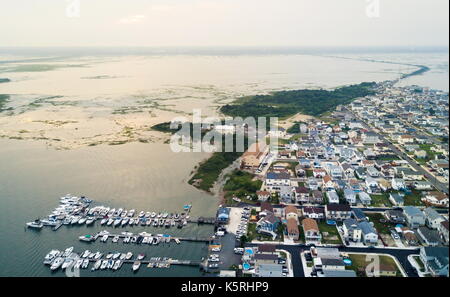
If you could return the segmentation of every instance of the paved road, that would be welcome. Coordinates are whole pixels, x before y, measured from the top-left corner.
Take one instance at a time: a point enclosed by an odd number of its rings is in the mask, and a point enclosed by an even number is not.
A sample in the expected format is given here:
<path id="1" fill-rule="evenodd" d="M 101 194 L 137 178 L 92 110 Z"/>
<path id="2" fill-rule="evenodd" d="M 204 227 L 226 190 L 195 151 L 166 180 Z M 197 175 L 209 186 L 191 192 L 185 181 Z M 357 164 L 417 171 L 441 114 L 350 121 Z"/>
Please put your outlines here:
<path id="1" fill-rule="evenodd" d="M 408 277 L 419 277 L 415 269 L 408 260 L 408 256 L 413 255 L 418 255 L 421 251 L 418 249 L 398 249 L 378 248 L 356 247 L 340 247 L 338 251 L 345 253 L 365 253 L 369 254 L 374 253 L 394 256 L 399 262 L 402 266 Z M 300 255 L 300 253 L 306 250 L 310 250 L 310 247 L 303 245 L 277 245 L 277 249 L 282 249 L 287 251 L 291 253 L 292 257 L 292 261 L 294 273 L 294 277 L 304 277 L 305 275 Z M 255 246 L 258 244 L 249 244 L 246 246 Z"/>

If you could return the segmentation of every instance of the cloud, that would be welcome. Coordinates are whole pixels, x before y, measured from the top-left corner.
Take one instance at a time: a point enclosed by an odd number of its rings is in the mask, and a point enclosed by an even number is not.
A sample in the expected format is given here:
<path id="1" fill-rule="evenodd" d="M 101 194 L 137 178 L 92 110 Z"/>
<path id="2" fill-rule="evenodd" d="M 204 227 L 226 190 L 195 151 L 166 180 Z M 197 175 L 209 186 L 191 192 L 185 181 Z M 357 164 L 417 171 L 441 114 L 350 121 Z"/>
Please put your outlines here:
<path id="1" fill-rule="evenodd" d="M 119 23 L 122 24 L 129 24 L 138 23 L 142 22 L 145 18 L 145 16 L 143 15 L 135 15 L 131 16 L 125 17 L 119 20 Z"/>

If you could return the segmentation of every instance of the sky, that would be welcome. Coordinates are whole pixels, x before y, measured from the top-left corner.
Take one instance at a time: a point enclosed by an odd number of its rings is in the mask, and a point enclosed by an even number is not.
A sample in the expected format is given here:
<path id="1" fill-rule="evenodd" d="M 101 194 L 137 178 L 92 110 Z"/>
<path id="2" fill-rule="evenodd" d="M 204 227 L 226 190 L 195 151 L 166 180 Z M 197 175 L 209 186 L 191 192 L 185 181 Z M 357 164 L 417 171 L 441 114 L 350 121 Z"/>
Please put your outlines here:
<path id="1" fill-rule="evenodd" d="M 449 0 L 443 0 L 0 0 L 0 47 L 33 46 L 247 46 L 347 46 L 449 46 Z"/>

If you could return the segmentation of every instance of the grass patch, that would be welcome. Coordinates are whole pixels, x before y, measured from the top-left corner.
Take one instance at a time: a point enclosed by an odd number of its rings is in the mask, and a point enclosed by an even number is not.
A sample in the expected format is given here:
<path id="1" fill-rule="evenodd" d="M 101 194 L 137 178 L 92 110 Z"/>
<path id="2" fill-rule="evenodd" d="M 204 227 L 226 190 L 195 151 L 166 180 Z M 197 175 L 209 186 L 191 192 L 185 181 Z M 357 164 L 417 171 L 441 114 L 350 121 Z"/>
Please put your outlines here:
<path id="1" fill-rule="evenodd" d="M 412 190 L 412 193 L 407 195 L 405 195 L 404 200 L 405 206 L 422 206 L 424 205 L 421 199 L 422 198 L 422 194 L 421 192 L 416 190 Z"/>
<path id="2" fill-rule="evenodd" d="M 382 206 L 391 207 L 392 205 L 392 204 L 389 199 L 389 195 L 388 193 L 384 193 L 380 195 L 370 195 L 372 199 L 372 206 L 379 207 L 384 207 Z"/>
<path id="3" fill-rule="evenodd" d="M 381 234 L 385 234 L 389 235 L 390 233 L 390 229 L 394 228 L 396 224 L 389 223 L 384 216 L 380 213 L 368 213 L 367 216 L 374 225 L 375 229 Z"/>
<path id="4" fill-rule="evenodd" d="M 369 259 L 369 261 L 366 261 L 366 255 L 360 254 L 350 254 L 349 257 L 352 261 L 352 265 L 347 267 L 347 270 L 352 270 L 356 272 L 359 277 L 366 277 L 366 271 L 365 273 L 366 268 L 373 260 Z M 392 258 L 388 256 L 379 255 L 380 265 L 386 265 L 390 266 L 395 267 L 397 271 L 396 273 L 396 277 L 401 277 L 402 275 L 399 268 L 393 258 Z"/>
<path id="5" fill-rule="evenodd" d="M 336 226 L 332 225 L 328 225 L 325 221 L 321 221 L 316 223 L 318 223 L 318 225 L 319 229 L 322 234 L 322 243 L 329 244 L 342 244 L 342 241 Z"/>
<path id="6" fill-rule="evenodd" d="M 238 170 L 235 170 L 234 172 L 228 175 L 228 180 L 224 186 L 224 190 L 229 195 L 235 196 L 241 198 L 246 198 L 247 196 L 251 196 L 257 199 L 255 192 L 261 188 L 263 182 L 259 180 L 254 180 L 254 176 L 252 174 Z"/>

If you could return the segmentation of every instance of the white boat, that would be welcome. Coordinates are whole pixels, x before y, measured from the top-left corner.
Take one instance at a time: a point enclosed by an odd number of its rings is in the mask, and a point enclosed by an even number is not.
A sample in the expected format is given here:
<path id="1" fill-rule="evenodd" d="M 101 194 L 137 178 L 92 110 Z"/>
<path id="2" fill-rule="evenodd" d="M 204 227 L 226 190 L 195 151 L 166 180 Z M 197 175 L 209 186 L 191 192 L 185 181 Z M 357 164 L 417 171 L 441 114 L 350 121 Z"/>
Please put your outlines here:
<path id="1" fill-rule="evenodd" d="M 108 269 L 112 269 L 114 265 L 115 261 L 111 260 L 109 260 L 107 266 Z"/>
<path id="2" fill-rule="evenodd" d="M 135 271 L 139 270 L 140 266 L 141 266 L 141 262 L 139 261 L 135 261 L 132 267 L 132 270 Z"/>
<path id="3" fill-rule="evenodd" d="M 144 259 L 145 258 L 145 254 L 139 254 L 137 258 L 138 261 L 139 259 L 139 261 Z"/>
<path id="4" fill-rule="evenodd" d="M 38 229 L 42 229 L 44 225 L 40 220 L 34 220 L 36 221 L 26 223 L 27 227 L 29 228 Z"/>
<path id="5" fill-rule="evenodd" d="M 48 265 L 52 263 L 53 259 L 54 260 L 62 253 L 58 250 L 52 250 L 45 256 L 44 263 L 44 264 Z"/>
<path id="6" fill-rule="evenodd" d="M 117 235 L 112 239 L 112 240 L 113 243 L 117 243 L 118 242 L 120 237 Z"/>
<path id="7" fill-rule="evenodd" d="M 64 254 L 63 252 L 62 257 L 68 257 L 73 251 L 74 247 L 70 247 L 66 249 L 65 248 Z"/>
<path id="8" fill-rule="evenodd" d="M 95 219 L 93 218 L 88 218 L 86 221 L 86 225 L 92 225 L 95 221 Z"/>
<path id="9" fill-rule="evenodd" d="M 113 255 L 112 259 L 116 260 L 119 259 L 119 258 L 121 254 L 122 253 L 117 253 L 113 254 Z"/>
<path id="10" fill-rule="evenodd" d="M 50 268 L 53 271 L 59 269 L 60 267 L 64 262 L 64 258 L 60 257 L 57 257 L 53 262 Z"/>
<path id="11" fill-rule="evenodd" d="M 102 260 L 97 260 L 91 270 L 94 271 L 99 269 L 102 263 Z"/>
<path id="12" fill-rule="evenodd" d="M 119 269 L 120 269 L 121 265 L 122 265 L 122 261 L 121 260 L 117 260 L 114 264 L 113 269 L 115 271 Z"/>
<path id="13" fill-rule="evenodd" d="M 96 252 L 94 258 L 94 259 L 98 260 L 104 255 L 100 252 Z"/>
<path id="14" fill-rule="evenodd" d="M 83 263 L 83 261 L 84 260 L 80 259 L 79 260 L 78 259 L 74 265 L 74 268 L 77 269 L 79 269 Z"/>
<path id="15" fill-rule="evenodd" d="M 108 260 L 103 260 L 101 263 L 100 269 L 102 270 L 106 269 L 108 264 Z"/>
<path id="16" fill-rule="evenodd" d="M 132 209 L 128 212 L 128 216 L 131 217 L 133 217 L 135 213 L 135 211 L 136 210 Z"/>
<path id="17" fill-rule="evenodd" d="M 87 250 L 86 251 L 85 250 L 81 256 L 81 258 L 87 258 L 89 256 L 90 252 L 91 251 Z"/>
<path id="18" fill-rule="evenodd" d="M 114 227 L 116 227 L 121 224 L 121 218 L 116 218 L 114 221 Z"/>
<path id="19" fill-rule="evenodd" d="M 112 218 L 110 218 L 107 223 L 107 226 L 111 226 L 114 222 L 114 219 Z"/>
<path id="20" fill-rule="evenodd" d="M 123 260 L 126 259 L 126 254 L 125 253 L 121 253 L 120 258 L 119 256 L 119 260 Z"/>
<path id="21" fill-rule="evenodd" d="M 129 224 L 130 226 L 134 225 L 135 221 L 134 218 L 130 218 L 129 220 Z"/>
<path id="22" fill-rule="evenodd" d="M 155 218 L 156 217 L 156 213 L 154 212 L 151 213 L 151 218 Z"/>
<path id="23" fill-rule="evenodd" d="M 123 219 L 121 223 L 121 225 L 122 227 L 128 224 L 129 220 L 130 219 L 126 217 L 124 218 Z"/>
<path id="24" fill-rule="evenodd" d="M 94 241 L 95 239 L 92 235 L 86 234 L 88 235 L 81 236 L 80 235 L 79 240 L 83 241 L 88 242 Z"/>
<path id="25" fill-rule="evenodd" d="M 109 235 L 105 235 L 101 238 L 101 242 L 107 242 L 107 241 L 109 237 Z"/>
<path id="26" fill-rule="evenodd" d="M 105 218 L 101 220 L 100 224 L 103 225 L 104 225 L 108 222 L 108 218 Z"/>
<path id="27" fill-rule="evenodd" d="M 109 253 L 106 255 L 106 259 L 108 259 L 112 258 L 113 254 L 114 253 Z"/>
<path id="28" fill-rule="evenodd" d="M 142 216 L 143 218 L 145 214 L 144 211 L 140 211 L 139 215 L 137 216 L 141 218 Z"/>
<path id="29" fill-rule="evenodd" d="M 133 257 L 133 254 L 130 252 L 129 251 L 126 255 L 126 258 L 124 259 L 129 260 Z"/>
<path id="30" fill-rule="evenodd" d="M 71 222 L 72 225 L 77 224 L 80 219 L 80 217 L 78 216 L 74 216 Z"/>
<path id="31" fill-rule="evenodd" d="M 79 225 L 82 225 L 86 223 L 87 219 L 88 218 L 82 217 L 84 218 L 80 218 L 78 222 Z"/>
<path id="32" fill-rule="evenodd" d="M 64 262 L 61 267 L 63 270 L 69 268 L 73 265 L 74 265 L 74 264 L 76 260 L 75 258 L 70 256 L 71 257 L 66 258 L 64 261 Z"/>
<path id="33" fill-rule="evenodd" d="M 180 244 L 180 240 L 178 238 L 174 238 L 174 241 L 178 244 Z"/>
<path id="34" fill-rule="evenodd" d="M 89 260 L 87 259 L 85 259 L 82 264 L 81 268 L 83 269 L 87 269 L 89 265 Z"/>
<path id="35" fill-rule="evenodd" d="M 90 254 L 89 252 L 88 259 L 94 259 L 94 258 L 96 254 L 97 253 L 92 252 Z"/>

